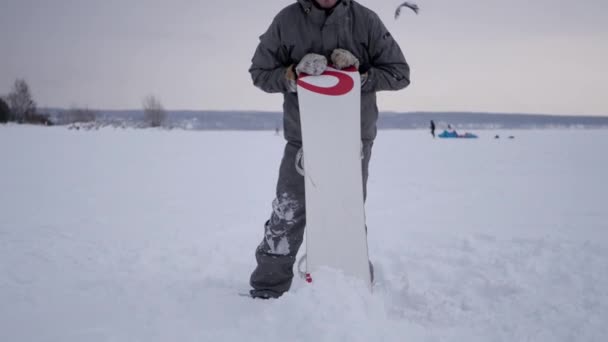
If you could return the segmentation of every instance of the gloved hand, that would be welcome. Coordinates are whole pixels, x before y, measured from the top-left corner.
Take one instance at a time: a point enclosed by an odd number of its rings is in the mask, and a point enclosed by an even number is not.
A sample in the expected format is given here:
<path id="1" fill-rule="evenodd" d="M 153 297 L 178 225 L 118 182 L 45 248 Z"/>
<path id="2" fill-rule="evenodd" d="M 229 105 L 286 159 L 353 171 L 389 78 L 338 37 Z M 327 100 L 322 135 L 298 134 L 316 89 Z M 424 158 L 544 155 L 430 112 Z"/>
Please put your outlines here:
<path id="1" fill-rule="evenodd" d="M 333 65 L 338 69 L 344 69 L 353 66 L 361 72 L 361 86 L 365 85 L 368 80 L 368 74 L 367 70 L 363 71 L 364 70 L 359 70 L 360 64 L 359 60 L 349 51 L 344 49 L 335 49 L 332 53 L 331 58 Z"/>
<path id="2" fill-rule="evenodd" d="M 335 49 L 331 55 L 331 60 L 334 67 L 341 70 L 349 67 L 353 66 L 359 70 L 359 61 L 350 51 L 343 49 Z"/>
<path id="3" fill-rule="evenodd" d="M 327 57 L 318 54 L 310 53 L 306 54 L 295 68 L 297 75 L 301 73 L 305 73 L 309 75 L 317 76 L 321 74 L 326 70 L 327 66 Z"/>

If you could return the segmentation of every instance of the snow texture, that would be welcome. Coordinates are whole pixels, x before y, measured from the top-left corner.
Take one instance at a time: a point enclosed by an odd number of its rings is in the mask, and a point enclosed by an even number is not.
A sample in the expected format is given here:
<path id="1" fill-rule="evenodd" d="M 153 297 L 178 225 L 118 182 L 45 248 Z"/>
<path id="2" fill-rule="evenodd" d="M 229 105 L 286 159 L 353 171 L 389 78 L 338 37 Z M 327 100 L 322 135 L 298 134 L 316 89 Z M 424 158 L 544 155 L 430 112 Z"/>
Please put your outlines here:
<path id="1" fill-rule="evenodd" d="M 11 125 L 0 127 L 0 341 L 59 341 L 63 342 L 244 341 L 605 341 L 608 337 L 608 181 L 608 130 L 576 130 L 481 132 L 478 140 L 433 140 L 427 131 L 381 131 L 374 147 L 368 187 L 367 216 L 370 256 L 375 265 L 376 283 L 372 294 L 365 286 L 330 269 L 318 273 L 312 285 L 296 278 L 291 291 L 278 300 L 254 300 L 237 295 L 248 290 L 248 278 L 255 265 L 254 252 L 263 234 L 284 142 L 271 132 L 203 132 L 103 129 L 87 132 Z M 493 139 L 494 135 L 514 135 L 516 139 Z"/>

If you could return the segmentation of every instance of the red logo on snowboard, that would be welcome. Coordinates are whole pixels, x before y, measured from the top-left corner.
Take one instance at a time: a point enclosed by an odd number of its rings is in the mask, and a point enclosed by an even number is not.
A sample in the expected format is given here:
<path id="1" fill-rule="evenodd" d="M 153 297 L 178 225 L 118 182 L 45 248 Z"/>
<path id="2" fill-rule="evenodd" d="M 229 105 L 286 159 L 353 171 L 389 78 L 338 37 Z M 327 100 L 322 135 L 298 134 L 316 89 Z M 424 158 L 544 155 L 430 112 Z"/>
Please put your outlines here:
<path id="1" fill-rule="evenodd" d="M 323 87 L 311 84 L 303 80 L 311 75 L 309 75 L 302 73 L 298 79 L 297 84 L 303 88 L 313 92 L 325 95 L 334 96 L 338 96 L 345 95 L 353 89 L 354 85 L 354 79 L 347 74 L 343 72 L 338 71 L 326 70 L 322 75 L 328 76 L 332 76 L 338 79 L 338 83 L 333 86 L 329 87 Z M 348 68 L 343 71 L 357 71 L 353 68 Z"/>

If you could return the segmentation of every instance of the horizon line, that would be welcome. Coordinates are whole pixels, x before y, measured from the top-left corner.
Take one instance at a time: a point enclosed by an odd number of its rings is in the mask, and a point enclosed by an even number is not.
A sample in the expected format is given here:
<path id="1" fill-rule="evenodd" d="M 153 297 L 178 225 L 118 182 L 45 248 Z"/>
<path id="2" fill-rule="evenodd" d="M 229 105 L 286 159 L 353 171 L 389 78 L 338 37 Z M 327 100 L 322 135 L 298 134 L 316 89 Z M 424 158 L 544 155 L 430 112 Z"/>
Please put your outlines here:
<path id="1" fill-rule="evenodd" d="M 486 115 L 508 115 L 531 116 L 543 116 L 566 117 L 583 117 L 608 118 L 608 114 L 562 114 L 540 113 L 518 112 L 484 111 L 445 110 L 436 111 L 428 110 L 400 111 L 388 110 L 386 111 L 380 110 L 379 114 L 394 114 L 398 115 L 419 114 L 463 114 Z M 245 110 L 231 109 L 165 109 L 166 112 L 215 112 L 238 113 L 258 113 L 279 114 L 283 114 L 283 111 L 261 110 L 249 109 Z M 85 109 L 94 111 L 111 112 L 144 111 L 142 108 L 136 108 L 108 109 L 89 107 L 86 106 L 82 107 L 67 107 L 41 106 L 40 109 L 45 110 L 50 110 L 67 111 L 73 109 Z"/>

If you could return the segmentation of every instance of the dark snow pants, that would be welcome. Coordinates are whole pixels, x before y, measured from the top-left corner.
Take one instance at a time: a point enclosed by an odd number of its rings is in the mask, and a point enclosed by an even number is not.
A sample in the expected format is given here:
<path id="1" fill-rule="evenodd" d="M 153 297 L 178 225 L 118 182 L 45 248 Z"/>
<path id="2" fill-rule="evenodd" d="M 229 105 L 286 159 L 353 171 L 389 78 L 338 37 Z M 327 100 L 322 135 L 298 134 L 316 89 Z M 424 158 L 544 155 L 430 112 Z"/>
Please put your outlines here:
<path id="1" fill-rule="evenodd" d="M 301 143 L 291 141 L 286 144 L 280 167 L 275 199 L 272 204 L 273 211 L 269 220 L 264 225 L 264 238 L 256 250 L 257 266 L 251 275 L 250 282 L 252 288 L 251 293 L 252 297 L 274 298 L 279 297 L 290 288 L 294 274 L 293 269 L 297 254 L 303 240 L 306 221 L 305 208 L 305 192 L 304 177 L 298 173 L 296 166 L 296 157 L 301 147 Z M 368 170 L 373 141 L 363 141 L 363 149 L 362 168 L 364 197 L 366 197 L 366 187 L 368 176 Z"/>

